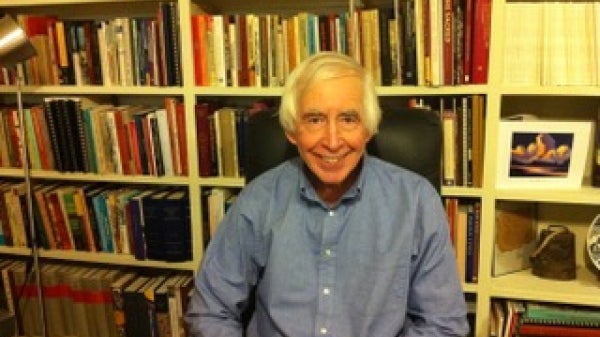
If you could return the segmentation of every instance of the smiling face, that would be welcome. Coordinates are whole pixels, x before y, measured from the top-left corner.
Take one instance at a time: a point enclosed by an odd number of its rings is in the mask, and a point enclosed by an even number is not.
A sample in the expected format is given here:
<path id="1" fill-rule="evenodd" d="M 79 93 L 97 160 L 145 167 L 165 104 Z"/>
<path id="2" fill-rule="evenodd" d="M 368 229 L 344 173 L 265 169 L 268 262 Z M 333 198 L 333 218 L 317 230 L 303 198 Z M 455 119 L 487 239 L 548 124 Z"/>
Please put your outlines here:
<path id="1" fill-rule="evenodd" d="M 337 201 L 346 190 L 352 185 L 358 174 L 358 165 L 365 151 L 366 145 L 370 138 L 370 134 L 364 124 L 364 96 L 362 82 L 358 76 L 350 75 L 316 81 L 307 87 L 299 98 L 298 103 L 298 114 L 295 123 L 296 131 L 286 133 L 289 140 L 297 146 L 300 155 L 314 176 L 311 178 L 317 192 L 325 201 Z"/>

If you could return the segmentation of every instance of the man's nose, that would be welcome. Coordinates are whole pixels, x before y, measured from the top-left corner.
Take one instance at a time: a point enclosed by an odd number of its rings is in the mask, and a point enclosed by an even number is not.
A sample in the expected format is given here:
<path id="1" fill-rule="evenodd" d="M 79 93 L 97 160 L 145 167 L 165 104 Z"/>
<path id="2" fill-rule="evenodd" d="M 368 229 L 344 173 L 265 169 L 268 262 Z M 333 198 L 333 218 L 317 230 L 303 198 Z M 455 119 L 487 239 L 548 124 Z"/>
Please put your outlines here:
<path id="1" fill-rule="evenodd" d="M 327 124 L 327 128 L 326 141 L 328 146 L 332 148 L 339 146 L 340 140 L 340 129 L 335 120 L 328 120 Z"/>

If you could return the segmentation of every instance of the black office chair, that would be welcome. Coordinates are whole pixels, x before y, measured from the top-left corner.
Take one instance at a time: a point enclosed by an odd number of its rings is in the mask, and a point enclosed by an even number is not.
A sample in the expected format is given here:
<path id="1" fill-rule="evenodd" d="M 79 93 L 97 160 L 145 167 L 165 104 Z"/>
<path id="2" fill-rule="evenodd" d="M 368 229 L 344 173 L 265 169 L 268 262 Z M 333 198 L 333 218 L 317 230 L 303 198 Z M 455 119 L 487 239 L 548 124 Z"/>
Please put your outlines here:
<path id="1" fill-rule="evenodd" d="M 378 134 L 368 143 L 367 148 L 368 153 L 387 161 L 411 170 L 427 178 L 439 192 L 440 188 L 442 135 L 440 118 L 436 112 L 429 109 L 401 108 L 384 110 Z M 263 172 L 292 157 L 297 156 L 296 147 L 287 140 L 279 123 L 276 111 L 272 110 L 265 110 L 251 116 L 246 126 L 245 167 L 246 182 L 250 181 Z"/>

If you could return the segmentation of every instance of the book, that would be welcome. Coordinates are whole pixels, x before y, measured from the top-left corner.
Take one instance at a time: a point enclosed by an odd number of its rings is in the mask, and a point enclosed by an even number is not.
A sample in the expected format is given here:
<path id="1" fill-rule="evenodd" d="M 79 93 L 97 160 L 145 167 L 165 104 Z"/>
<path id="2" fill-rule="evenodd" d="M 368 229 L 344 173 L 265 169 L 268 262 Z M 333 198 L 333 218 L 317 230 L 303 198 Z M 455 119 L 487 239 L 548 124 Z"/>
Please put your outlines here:
<path id="1" fill-rule="evenodd" d="M 554 325 L 584 327 L 600 329 L 600 312 L 597 308 L 582 306 L 578 306 L 566 304 L 561 304 L 534 302 L 528 302 L 525 306 L 525 311 L 522 317 L 522 323 Z"/>
<path id="2" fill-rule="evenodd" d="M 228 188 L 215 187 L 210 190 L 210 196 L 209 194 L 208 199 L 209 229 L 209 234 L 211 239 L 214 236 L 219 224 L 223 218 L 226 212 L 225 205 L 227 199 L 233 194 L 233 190 Z"/>
<path id="3" fill-rule="evenodd" d="M 473 22 L 472 47 L 471 68 L 471 83 L 476 84 L 486 84 L 488 79 L 489 57 L 491 30 L 491 0 L 474 0 L 473 9 L 474 13 Z"/>
<path id="4" fill-rule="evenodd" d="M 195 106 L 196 128 L 197 137 L 198 161 L 199 173 L 201 177 L 207 177 L 212 175 L 212 154 L 211 131 L 209 117 L 213 115 L 216 109 L 216 105 L 210 102 L 200 102 Z"/>
<path id="5" fill-rule="evenodd" d="M 173 191 L 164 199 L 161 207 L 162 215 L 162 220 L 161 224 L 163 228 L 163 250 L 164 260 L 170 262 L 175 262 L 190 261 L 192 257 L 191 226 L 189 203 L 189 196 L 187 190 Z"/>
<path id="6" fill-rule="evenodd" d="M 143 190 L 131 197 L 128 203 L 128 209 L 131 229 L 132 249 L 134 257 L 138 260 L 146 260 L 146 251 L 145 230 L 142 200 L 146 197 L 154 193 L 157 190 L 151 189 Z"/>
<path id="7" fill-rule="evenodd" d="M 116 333 L 115 337 L 126 337 L 126 322 L 124 297 L 123 296 L 124 289 L 137 279 L 137 273 L 131 271 L 125 273 L 119 277 L 110 284 L 110 288 L 112 296 L 112 312 L 114 325 L 114 332 Z M 113 327 L 111 326 L 111 331 Z"/>
<path id="8" fill-rule="evenodd" d="M 520 337 L 541 337 L 545 336 L 556 337 L 596 337 L 600 336 L 600 330 L 596 327 L 576 327 L 555 325 L 539 324 L 532 324 L 524 323 L 519 326 L 518 331 Z"/>
<path id="9" fill-rule="evenodd" d="M 172 327 L 170 322 L 169 291 L 173 291 L 174 287 L 178 284 L 183 276 L 181 275 L 171 275 L 155 290 L 154 295 L 155 310 L 158 333 L 158 337 L 173 337 L 172 332 Z"/>
<path id="10" fill-rule="evenodd" d="M 191 229 L 189 211 L 189 197 L 187 191 L 176 191 L 162 190 L 150 195 L 147 195 L 142 198 L 142 209 L 144 225 L 144 234 L 146 245 L 146 254 L 148 259 L 161 260 L 173 262 L 191 260 Z"/>
<path id="11" fill-rule="evenodd" d="M 241 173 L 239 173 L 237 140 L 236 121 L 236 108 L 223 107 L 215 111 L 216 133 L 216 141 L 219 170 L 220 175 L 231 177 L 239 177 Z"/>
<path id="12" fill-rule="evenodd" d="M 138 276 L 135 280 L 128 285 L 122 292 L 125 317 L 125 337 L 151 336 L 147 318 L 147 311 L 145 303 L 146 301 L 143 294 L 140 290 L 152 279 L 148 276 Z"/>
<path id="13" fill-rule="evenodd" d="M 534 203 L 511 202 L 497 202 L 496 209 L 496 215 L 494 249 L 492 272 L 494 276 L 498 276 L 528 268 L 530 265 L 530 255 L 535 250 L 536 242 L 537 225 L 536 214 L 536 207 Z"/>
<path id="14" fill-rule="evenodd" d="M 163 227 L 163 215 L 162 208 L 166 202 L 165 201 L 170 191 L 168 190 L 157 190 L 156 192 L 145 196 L 142 199 L 142 209 L 144 228 L 144 235 L 146 246 L 146 258 L 153 260 L 163 260 L 165 257 L 164 245 L 165 227 Z"/>

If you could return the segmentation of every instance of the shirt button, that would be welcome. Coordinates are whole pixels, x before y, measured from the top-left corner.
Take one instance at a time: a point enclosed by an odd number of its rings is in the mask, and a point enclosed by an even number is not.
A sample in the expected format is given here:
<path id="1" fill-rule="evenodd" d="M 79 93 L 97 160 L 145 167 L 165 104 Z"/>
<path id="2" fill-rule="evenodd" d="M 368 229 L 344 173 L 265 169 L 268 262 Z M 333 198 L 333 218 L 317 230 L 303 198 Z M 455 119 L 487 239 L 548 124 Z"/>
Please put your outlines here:
<path id="1" fill-rule="evenodd" d="M 330 293 L 330 289 L 328 288 L 324 288 L 323 290 L 323 294 L 325 295 L 329 295 Z"/>
<path id="2" fill-rule="evenodd" d="M 321 328 L 320 329 L 320 333 L 323 335 L 327 334 L 328 331 L 327 328 L 323 327 Z"/>
<path id="3" fill-rule="evenodd" d="M 324 255 L 327 256 L 331 256 L 331 249 L 325 249 L 324 251 Z"/>
<path id="4" fill-rule="evenodd" d="M 331 210 L 329 212 L 329 216 L 334 216 L 335 215 L 335 211 Z"/>

